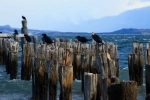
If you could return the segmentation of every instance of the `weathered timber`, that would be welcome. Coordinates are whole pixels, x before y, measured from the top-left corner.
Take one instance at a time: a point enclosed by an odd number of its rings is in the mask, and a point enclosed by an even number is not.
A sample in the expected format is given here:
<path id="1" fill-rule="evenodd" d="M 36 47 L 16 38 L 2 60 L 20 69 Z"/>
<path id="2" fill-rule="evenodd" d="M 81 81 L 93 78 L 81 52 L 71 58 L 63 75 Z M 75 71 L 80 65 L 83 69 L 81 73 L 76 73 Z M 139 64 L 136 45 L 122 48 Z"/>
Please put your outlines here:
<path id="1" fill-rule="evenodd" d="M 36 79 L 35 81 L 36 76 L 35 78 L 36 73 L 35 60 L 35 58 L 33 57 L 31 57 L 31 61 L 32 73 L 32 99 L 35 100 L 36 94 Z"/>
<path id="2" fill-rule="evenodd" d="M 109 78 L 111 78 L 111 76 L 115 76 L 119 77 L 119 64 L 118 60 L 119 60 L 117 56 L 117 45 L 113 44 L 115 43 L 108 42 L 107 44 L 106 42 L 106 47 L 108 62 L 110 70 L 109 69 L 110 73 L 109 76 L 110 74 Z"/>
<path id="3" fill-rule="evenodd" d="M 33 43 L 26 43 L 28 44 L 24 44 L 23 47 L 23 57 L 22 61 L 23 59 L 22 63 L 21 74 L 21 79 L 24 80 L 30 80 L 31 76 L 31 64 L 32 64 L 31 60 L 31 56 L 35 55 L 34 54 L 34 50 Z"/>
<path id="4" fill-rule="evenodd" d="M 150 94 L 147 94 L 145 100 L 150 100 Z"/>
<path id="5" fill-rule="evenodd" d="M 10 60 L 9 58 L 10 62 L 9 60 L 10 64 L 10 79 L 17 79 L 18 63 L 18 53 L 19 43 L 14 41 L 12 42 L 11 40 L 10 45 L 10 52 L 9 50 Z"/>
<path id="6" fill-rule="evenodd" d="M 11 48 L 10 43 L 13 41 L 10 39 L 5 39 L 4 44 L 5 42 L 5 52 L 6 54 L 5 55 L 6 59 L 5 57 L 6 70 L 7 74 L 10 74 L 10 69 L 11 71 L 10 65 L 11 67 L 10 60 L 10 55 L 9 50 L 10 52 L 10 46 Z"/>
<path id="7" fill-rule="evenodd" d="M 84 100 L 98 100 L 96 99 L 97 95 L 97 74 L 89 73 L 85 72 L 84 75 Z"/>
<path id="8" fill-rule="evenodd" d="M 14 34 L 14 40 L 18 42 L 19 42 L 19 35 L 18 34 Z"/>
<path id="9" fill-rule="evenodd" d="M 101 84 L 100 82 L 101 86 L 100 84 L 101 94 L 101 100 L 107 100 L 108 98 L 107 93 L 108 83 L 109 85 L 108 80 L 110 79 L 103 76 L 102 75 L 100 79 L 102 80 L 100 80 Z"/>
<path id="10" fill-rule="evenodd" d="M 22 20 L 21 22 L 22 24 L 21 33 L 24 34 L 28 34 L 27 21 L 28 20 Z"/>
<path id="11" fill-rule="evenodd" d="M 73 52 L 72 48 L 68 49 L 65 49 L 67 50 L 59 49 L 59 53 L 61 52 L 61 55 L 63 52 L 63 55 L 60 61 L 59 62 L 60 66 L 59 67 L 59 73 L 60 89 L 60 100 L 72 100 L 72 91 L 73 75 L 73 68 L 72 64 L 73 56 Z M 60 50 L 64 50 L 62 51 Z"/>
<path id="12" fill-rule="evenodd" d="M 145 66 L 145 80 L 146 82 L 145 81 L 146 85 L 146 94 L 148 95 L 150 92 L 150 46 L 148 45 L 150 45 L 148 42 L 146 45 L 145 58 L 146 61 L 144 62 L 146 63 Z"/>
<path id="13" fill-rule="evenodd" d="M 82 66 L 81 70 L 82 82 L 81 89 L 84 93 L 84 72 L 89 72 L 90 65 L 89 60 L 90 62 L 89 49 L 89 45 L 87 44 L 82 44 L 81 47 L 81 66 Z"/>
<path id="14" fill-rule="evenodd" d="M 81 46 L 79 40 L 78 42 L 73 44 L 73 53 L 74 51 L 73 60 L 73 67 L 74 75 L 74 79 L 76 79 L 80 80 L 81 78 Z"/>
<path id="15" fill-rule="evenodd" d="M 141 86 L 143 83 L 143 55 L 141 54 L 129 54 L 128 57 L 128 61 L 129 75 L 129 79 L 137 82 L 138 86 Z"/>
<path id="16" fill-rule="evenodd" d="M 90 68 L 89 69 L 90 73 L 97 73 L 96 62 L 96 48 L 95 44 L 92 44 L 90 45 L 90 49 L 89 54 L 90 52 L 89 57 L 90 55 L 90 61 L 89 59 L 90 67 L 89 65 Z"/>
<path id="17" fill-rule="evenodd" d="M 37 92 L 40 94 L 37 94 L 38 98 L 38 99 L 35 100 L 47 100 L 48 96 L 48 78 L 47 67 L 46 60 L 44 59 L 39 59 L 38 63 L 39 61 L 38 65 L 35 66 L 38 66 L 37 71 L 37 82 L 39 83 L 37 83 L 39 91 Z"/>
<path id="18" fill-rule="evenodd" d="M 52 49 L 54 50 L 49 50 L 49 58 L 48 59 L 50 60 L 47 61 L 48 73 L 48 77 L 49 91 L 49 100 L 57 100 L 57 85 L 58 81 L 57 83 L 58 79 L 58 50 L 56 49 Z"/>
<path id="19" fill-rule="evenodd" d="M 141 43 L 133 43 L 133 53 L 138 54 L 142 54 L 143 48 L 143 44 Z"/>
<path id="20" fill-rule="evenodd" d="M 133 81 L 128 81 L 130 82 L 121 82 L 121 99 L 119 100 L 137 100 L 137 82 Z"/>
<path id="21" fill-rule="evenodd" d="M 36 90 L 35 95 L 35 100 L 48 100 L 48 79 L 47 66 L 46 53 L 47 55 L 46 45 L 44 44 L 40 45 L 38 45 L 36 49 L 37 51 L 36 55 L 34 56 L 36 56 L 35 61 L 35 92 Z"/>
<path id="22" fill-rule="evenodd" d="M 0 64 L 3 64 L 3 43 L 2 45 L 3 41 L 3 38 L 0 38 Z"/>
<path id="23" fill-rule="evenodd" d="M 108 100 L 124 100 L 122 99 L 121 98 L 121 84 L 112 84 L 108 86 Z"/>
<path id="24" fill-rule="evenodd" d="M 7 55 L 7 50 L 6 43 L 6 39 L 3 38 L 2 43 L 2 45 L 3 49 L 2 47 L 3 57 L 3 64 L 8 64 L 6 63 Z M 6 72 L 7 70 L 7 65 L 6 67 Z"/>
<path id="25" fill-rule="evenodd" d="M 33 36 L 34 49 L 35 54 L 36 52 L 36 47 L 38 44 L 38 37 L 37 36 Z"/>

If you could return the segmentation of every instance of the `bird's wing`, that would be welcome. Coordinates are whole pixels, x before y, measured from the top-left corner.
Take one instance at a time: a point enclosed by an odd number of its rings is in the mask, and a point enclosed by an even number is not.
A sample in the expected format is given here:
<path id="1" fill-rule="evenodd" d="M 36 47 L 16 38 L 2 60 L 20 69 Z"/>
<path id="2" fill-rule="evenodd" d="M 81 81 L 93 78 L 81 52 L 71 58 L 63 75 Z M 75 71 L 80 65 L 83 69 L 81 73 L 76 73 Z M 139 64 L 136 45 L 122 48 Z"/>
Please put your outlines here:
<path id="1" fill-rule="evenodd" d="M 102 41 L 102 40 L 99 36 L 95 34 L 95 38 L 100 41 Z"/>

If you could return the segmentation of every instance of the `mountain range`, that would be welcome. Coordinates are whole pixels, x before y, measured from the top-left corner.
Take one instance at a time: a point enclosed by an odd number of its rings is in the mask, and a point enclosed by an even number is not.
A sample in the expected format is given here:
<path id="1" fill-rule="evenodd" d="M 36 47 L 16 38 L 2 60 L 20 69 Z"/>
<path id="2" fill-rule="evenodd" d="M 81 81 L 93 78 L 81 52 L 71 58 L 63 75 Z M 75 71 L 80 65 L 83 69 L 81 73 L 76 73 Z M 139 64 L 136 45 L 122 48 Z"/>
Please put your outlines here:
<path id="1" fill-rule="evenodd" d="M 92 33 L 90 32 L 103 33 L 117 33 L 121 34 L 134 33 L 150 33 L 150 6 L 147 6 L 149 7 L 145 7 L 136 9 L 129 10 L 122 13 L 118 15 L 114 16 L 109 16 L 99 19 L 95 19 L 83 22 L 77 25 L 71 24 L 70 24 L 67 26 L 63 27 L 65 31 L 66 29 L 67 31 L 65 32 L 85 32 Z M 4 32 L 5 33 L 9 33 L 13 32 L 14 29 L 17 29 L 20 33 L 20 29 L 18 28 L 13 28 L 9 25 L 4 25 L 6 26 L 0 26 L 0 31 Z M 30 34 L 31 33 L 38 32 L 46 32 L 50 33 L 53 32 L 57 32 L 59 31 L 47 30 L 29 29 Z"/>
<path id="2" fill-rule="evenodd" d="M 117 30 L 124 29 L 122 28 L 129 29 L 127 28 L 143 29 L 150 29 L 150 6 L 146 7 L 130 10 L 124 12 L 118 15 L 114 16 L 110 16 L 99 19 L 92 20 L 85 22 L 84 22 L 80 25 L 79 26 L 80 31 L 84 31 L 85 30 L 89 32 L 93 31 L 96 32 L 111 32 Z"/>

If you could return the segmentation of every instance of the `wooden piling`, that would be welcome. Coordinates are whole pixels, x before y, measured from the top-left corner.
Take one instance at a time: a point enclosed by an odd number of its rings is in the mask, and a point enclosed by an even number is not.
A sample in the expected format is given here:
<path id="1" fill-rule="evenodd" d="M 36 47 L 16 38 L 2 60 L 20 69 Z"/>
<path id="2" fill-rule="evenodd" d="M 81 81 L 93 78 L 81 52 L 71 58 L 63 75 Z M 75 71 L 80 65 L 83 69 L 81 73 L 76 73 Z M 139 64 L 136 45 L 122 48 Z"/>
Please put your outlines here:
<path id="1" fill-rule="evenodd" d="M 130 82 L 121 82 L 121 100 L 137 100 L 137 82 L 133 81 L 128 81 Z"/>
<path id="2" fill-rule="evenodd" d="M 10 66 L 11 68 L 10 59 L 10 52 L 9 54 L 10 50 L 10 42 L 11 44 L 10 39 L 5 39 L 4 44 L 5 42 L 5 60 L 6 70 L 7 74 L 10 74 L 11 69 Z"/>
<path id="3" fill-rule="evenodd" d="M 98 73 L 98 71 L 96 67 L 96 55 L 97 57 L 96 52 L 96 48 L 95 44 L 91 44 L 90 47 L 90 52 L 89 50 L 90 55 L 89 53 L 90 58 L 89 62 L 90 64 L 90 68 L 89 69 L 90 73 Z"/>
<path id="4" fill-rule="evenodd" d="M 54 49 L 55 50 L 50 50 L 49 53 L 49 60 L 47 61 L 48 73 L 48 77 L 49 91 L 49 100 L 57 100 L 57 85 L 58 81 L 57 83 L 58 79 L 58 50 Z"/>
<path id="5" fill-rule="evenodd" d="M 2 41 L 3 43 L 3 38 L 0 38 L 0 64 L 3 64 L 3 46 Z"/>
<path id="6" fill-rule="evenodd" d="M 46 53 L 47 55 L 46 49 L 46 45 L 44 44 L 40 45 L 38 45 L 36 49 L 37 51 L 36 55 L 34 56 L 36 57 L 35 60 L 35 98 L 34 96 L 35 100 L 47 100 L 48 98 L 48 79 L 47 66 Z"/>
<path id="7" fill-rule="evenodd" d="M 145 100 L 150 100 L 150 94 L 147 94 Z"/>
<path id="8" fill-rule="evenodd" d="M 23 58 L 22 61 L 23 59 L 22 63 L 21 74 L 21 79 L 24 80 L 30 80 L 31 76 L 31 56 L 34 55 L 34 50 L 33 43 L 26 43 L 28 44 L 24 44 L 23 47 Z"/>
<path id="9" fill-rule="evenodd" d="M 146 89 L 146 93 L 147 95 L 150 94 L 150 45 L 149 47 L 150 44 L 148 43 L 146 44 L 145 57 L 145 61 L 146 59 L 145 64 L 146 62 L 145 67 L 145 79 Z"/>
<path id="10" fill-rule="evenodd" d="M 141 54 L 129 54 L 128 57 L 128 61 L 129 75 L 129 79 L 137 82 L 138 86 L 141 86 L 143 83 L 143 55 Z"/>
<path id="11" fill-rule="evenodd" d="M 96 96 L 97 93 L 97 74 L 94 74 L 85 72 L 84 75 L 84 100 L 98 100 L 96 99 L 97 95 Z"/>
<path id="12" fill-rule="evenodd" d="M 72 91 L 73 75 L 73 68 L 72 64 L 73 56 L 73 51 L 70 47 L 70 49 L 68 49 L 63 52 L 62 51 L 64 49 L 59 49 L 59 54 L 61 51 L 61 54 L 63 53 L 63 57 L 62 55 L 60 62 L 59 60 L 60 64 L 59 69 L 59 73 L 60 89 L 60 100 L 72 100 Z"/>
<path id="13" fill-rule="evenodd" d="M 73 48 L 74 55 L 73 56 L 73 65 L 74 67 L 73 66 L 74 75 L 74 79 L 76 79 L 80 80 L 81 78 L 81 46 L 79 42 L 78 43 L 74 43 Z"/>
<path id="14" fill-rule="evenodd" d="M 81 49 L 81 66 L 82 66 L 81 70 L 82 82 L 81 89 L 84 93 L 84 72 L 89 72 L 90 66 L 90 62 L 89 64 L 90 59 L 89 52 L 89 44 L 82 44 L 81 47 L 82 51 Z"/>
<path id="15" fill-rule="evenodd" d="M 36 51 L 36 47 L 38 44 L 38 37 L 37 36 L 33 36 L 34 49 L 35 53 Z"/>
<path id="16" fill-rule="evenodd" d="M 19 43 L 14 41 L 10 43 L 11 48 L 9 52 L 10 58 L 10 79 L 17 79 L 18 67 L 18 53 Z"/>
<path id="17" fill-rule="evenodd" d="M 121 98 L 121 84 L 110 84 L 112 85 L 108 86 L 108 100 L 124 100 L 122 99 Z"/>

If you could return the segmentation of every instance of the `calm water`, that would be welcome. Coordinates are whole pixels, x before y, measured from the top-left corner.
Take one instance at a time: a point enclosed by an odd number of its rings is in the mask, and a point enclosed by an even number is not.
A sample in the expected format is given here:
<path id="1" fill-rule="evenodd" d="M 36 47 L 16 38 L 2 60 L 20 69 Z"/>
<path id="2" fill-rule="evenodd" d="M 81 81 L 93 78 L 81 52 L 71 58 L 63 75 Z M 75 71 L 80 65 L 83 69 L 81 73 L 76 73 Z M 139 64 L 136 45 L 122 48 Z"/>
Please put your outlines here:
<path id="1" fill-rule="evenodd" d="M 13 80 L 9 80 L 9 76 L 5 71 L 5 66 L 1 65 L 0 66 L 0 100 L 30 100 L 32 95 L 31 90 L 32 85 L 31 81 L 26 81 L 20 80 L 20 78 L 21 66 L 20 68 L 21 61 L 18 61 L 19 66 L 18 71 L 18 79 Z M 128 73 L 128 54 L 131 53 L 132 53 L 132 43 L 135 42 L 142 42 L 144 46 L 144 50 L 145 48 L 145 44 L 149 42 L 150 42 L 150 35 L 114 35 L 106 34 L 108 35 L 103 34 L 99 34 L 105 42 L 112 42 L 118 45 L 118 53 L 120 68 L 120 76 L 119 76 L 121 81 L 124 80 L 129 80 Z M 75 80 L 73 84 L 73 100 L 83 100 L 83 94 L 81 91 L 81 81 L 79 80 Z M 58 37 L 70 38 L 75 39 L 75 36 L 80 35 L 78 34 L 51 34 L 53 35 L 48 34 L 53 38 Z M 138 92 L 138 100 L 144 100 L 145 98 L 145 84 L 144 82 L 143 86 L 139 87 Z M 82 36 L 86 36 L 87 38 L 91 38 L 91 34 L 80 34 Z M 59 96 L 59 91 L 58 93 L 57 95 Z M 58 85 L 58 90 L 59 90 L 59 86 Z M 39 38 L 41 38 L 40 35 Z"/>

